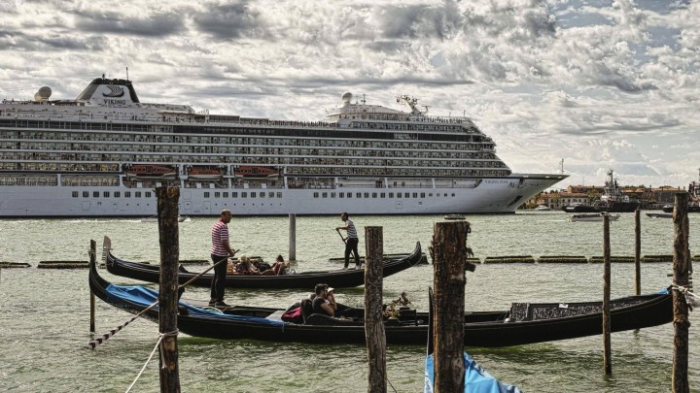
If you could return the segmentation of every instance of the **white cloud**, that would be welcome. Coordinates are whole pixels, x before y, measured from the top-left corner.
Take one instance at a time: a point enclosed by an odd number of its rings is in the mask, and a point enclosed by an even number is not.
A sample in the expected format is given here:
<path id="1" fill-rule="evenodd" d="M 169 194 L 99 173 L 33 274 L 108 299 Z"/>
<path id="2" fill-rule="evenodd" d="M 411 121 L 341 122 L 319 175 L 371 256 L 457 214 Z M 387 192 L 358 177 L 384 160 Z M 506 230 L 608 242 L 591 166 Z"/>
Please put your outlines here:
<path id="1" fill-rule="evenodd" d="M 51 85 L 55 97 L 74 98 L 92 78 L 105 74 L 122 77 L 127 66 L 142 101 L 181 102 L 214 112 L 289 119 L 314 120 L 324 117 L 324 109 L 337 105 L 341 92 L 366 93 L 368 102 L 392 105 L 397 93 L 418 95 L 434 114 L 469 115 L 499 144 L 499 155 L 517 172 L 555 171 L 561 157 L 573 175 L 566 183 L 602 183 L 606 169 L 613 168 L 623 183 L 661 184 L 669 178 L 680 185 L 696 179 L 700 159 L 696 143 L 700 135 L 699 86 L 700 3 L 617 0 L 611 2 L 519 0 L 340 2 L 282 1 L 121 1 L 118 9 L 106 0 L 68 2 L 53 0 L 34 2 L 11 0 L 0 2 L 0 97 L 29 99 L 40 85 Z"/>

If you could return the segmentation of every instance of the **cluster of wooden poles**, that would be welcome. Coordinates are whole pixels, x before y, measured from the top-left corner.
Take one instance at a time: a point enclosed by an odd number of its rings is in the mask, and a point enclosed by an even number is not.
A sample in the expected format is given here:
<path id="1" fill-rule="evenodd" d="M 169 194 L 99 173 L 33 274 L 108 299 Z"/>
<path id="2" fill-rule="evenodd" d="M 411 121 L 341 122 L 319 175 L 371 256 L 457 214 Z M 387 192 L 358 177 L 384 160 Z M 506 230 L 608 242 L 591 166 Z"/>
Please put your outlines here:
<path id="1" fill-rule="evenodd" d="M 463 356 L 466 271 L 474 271 L 476 265 L 468 262 L 467 234 L 471 231 L 468 221 L 435 223 L 430 251 L 434 267 L 434 304 L 433 333 L 435 368 L 434 393 L 464 392 L 464 367 Z M 160 343 L 160 392 L 180 392 L 178 357 L 177 329 L 178 270 L 179 248 L 178 211 L 180 191 L 178 187 L 157 187 L 156 191 L 159 228 L 160 260 L 159 331 L 162 336 Z M 383 227 L 365 227 L 365 331 L 368 365 L 368 393 L 387 393 L 386 344 L 383 320 L 383 273 L 382 269 L 383 251 Z M 678 288 L 690 287 L 688 239 L 688 193 L 680 193 L 675 196 L 673 279 L 674 345 L 672 393 L 689 393 L 688 376 L 688 308 L 684 296 Z M 609 218 L 604 219 L 604 267 L 603 330 L 605 375 L 611 375 L 610 318 L 610 251 Z M 641 292 L 639 211 L 636 216 L 635 245 L 636 265 L 635 274 L 635 295 Z M 295 258 L 295 217 L 290 214 L 290 260 Z M 94 297 L 90 296 L 91 332 L 95 332 L 94 321 Z M 95 242 L 91 241 L 91 258 L 95 258 Z"/>

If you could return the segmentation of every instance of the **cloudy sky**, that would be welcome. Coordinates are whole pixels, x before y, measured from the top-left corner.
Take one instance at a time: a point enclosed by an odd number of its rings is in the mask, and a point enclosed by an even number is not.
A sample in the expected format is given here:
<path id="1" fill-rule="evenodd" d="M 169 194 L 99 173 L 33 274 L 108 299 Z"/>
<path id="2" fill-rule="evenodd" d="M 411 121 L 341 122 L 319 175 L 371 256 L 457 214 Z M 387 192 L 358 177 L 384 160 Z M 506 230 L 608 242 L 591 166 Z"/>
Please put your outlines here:
<path id="1" fill-rule="evenodd" d="M 215 113 L 303 120 L 322 120 L 327 110 L 339 105 L 341 93 L 348 91 L 370 103 L 398 108 L 394 97 L 402 93 L 418 97 L 433 115 L 467 116 L 496 141 L 499 155 L 515 172 L 556 172 L 563 157 L 565 172 L 572 176 L 561 184 L 602 184 L 608 169 L 613 169 L 622 184 L 684 186 L 697 179 L 700 161 L 700 0 L 502 0 L 434 1 L 424 0 L 350 1 L 264 0 L 258 1 L 122 0 L 118 1 L 2 0 L 0 4 L 0 98 L 30 99 L 41 85 L 51 86 L 55 98 L 75 98 L 95 76 L 125 77 L 126 67 L 142 102 L 180 102 Z"/>

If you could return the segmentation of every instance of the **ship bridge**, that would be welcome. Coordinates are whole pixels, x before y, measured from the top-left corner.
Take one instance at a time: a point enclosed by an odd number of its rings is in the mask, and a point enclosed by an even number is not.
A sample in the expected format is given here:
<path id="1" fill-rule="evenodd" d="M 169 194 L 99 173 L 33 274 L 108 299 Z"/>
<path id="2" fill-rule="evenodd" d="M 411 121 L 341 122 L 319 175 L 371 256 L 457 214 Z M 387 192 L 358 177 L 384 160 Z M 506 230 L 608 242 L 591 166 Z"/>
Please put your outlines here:
<path id="1" fill-rule="evenodd" d="M 328 113 L 326 117 L 328 121 L 339 123 L 342 126 L 347 126 L 354 121 L 361 121 L 402 122 L 442 124 L 456 124 L 462 126 L 451 129 L 451 131 L 459 130 L 462 131 L 466 130 L 469 133 L 480 133 L 472 120 L 466 117 L 461 117 L 427 116 L 427 107 L 421 110 L 417 106 L 418 99 L 407 96 L 406 95 L 397 97 L 397 102 L 406 104 L 410 108 L 411 112 L 406 112 L 389 108 L 381 105 L 372 105 L 366 104 L 365 99 L 358 101 L 352 102 L 353 95 L 348 92 L 343 94 L 342 99 L 343 105 Z"/>

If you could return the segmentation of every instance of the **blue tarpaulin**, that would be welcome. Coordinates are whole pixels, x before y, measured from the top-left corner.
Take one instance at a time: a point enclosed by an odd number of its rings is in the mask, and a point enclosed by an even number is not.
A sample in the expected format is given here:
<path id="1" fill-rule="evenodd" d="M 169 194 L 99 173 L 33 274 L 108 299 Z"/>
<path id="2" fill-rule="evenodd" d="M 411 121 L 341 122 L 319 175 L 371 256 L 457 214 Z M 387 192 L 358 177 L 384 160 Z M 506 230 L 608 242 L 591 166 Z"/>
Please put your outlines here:
<path id="1" fill-rule="evenodd" d="M 465 386 L 464 393 L 523 393 L 518 387 L 500 382 L 486 371 L 478 364 L 464 351 L 465 371 Z M 424 393 L 433 393 L 434 379 L 434 358 L 432 354 L 426 358 L 425 373 L 425 380 Z"/>
<path id="2" fill-rule="evenodd" d="M 146 287 L 138 286 L 125 286 L 109 284 L 106 289 L 107 295 L 120 299 L 124 299 L 132 303 L 138 304 L 141 307 L 145 308 L 158 300 L 158 292 Z M 232 320 L 247 321 L 270 325 L 283 327 L 286 322 L 258 317 L 225 314 L 217 309 L 195 307 L 187 303 L 179 302 L 178 305 L 187 309 L 188 315 L 205 318 Z M 156 305 L 155 309 L 159 308 Z"/>

